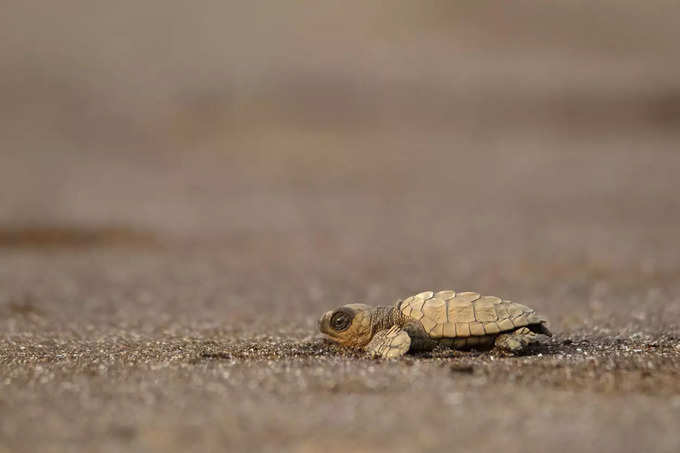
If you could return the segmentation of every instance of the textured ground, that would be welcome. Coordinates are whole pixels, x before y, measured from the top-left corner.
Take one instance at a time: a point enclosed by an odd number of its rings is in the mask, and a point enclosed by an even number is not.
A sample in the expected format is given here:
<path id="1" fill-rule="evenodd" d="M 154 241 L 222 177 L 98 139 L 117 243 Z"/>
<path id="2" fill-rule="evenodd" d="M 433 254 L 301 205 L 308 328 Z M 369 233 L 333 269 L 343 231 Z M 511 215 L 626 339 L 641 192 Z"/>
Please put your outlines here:
<path id="1" fill-rule="evenodd" d="M 217 189 L 213 225 L 239 224 L 194 236 L 133 230 L 25 229 L 4 231 L 0 263 L 0 435 L 9 451 L 117 451 L 123 448 L 181 451 L 197 444 L 210 451 L 222 448 L 306 451 L 433 449 L 454 444 L 478 450 L 543 451 L 550 445 L 583 451 L 678 451 L 680 414 L 680 264 L 674 245 L 680 220 L 674 175 L 680 167 L 678 154 L 669 149 L 576 151 L 568 154 L 531 151 L 514 143 L 515 151 L 476 155 L 441 154 L 440 163 L 411 161 L 389 169 L 404 173 L 387 178 L 361 175 L 348 188 L 338 182 L 257 192 L 229 186 L 232 169 L 226 166 L 209 190 Z M 502 358 L 487 354 L 442 352 L 395 362 L 373 361 L 340 352 L 315 338 L 315 320 L 329 306 L 359 300 L 378 305 L 426 288 L 474 289 L 522 301 L 549 317 L 556 336 L 524 358 Z M 570 183 L 579 170 L 582 174 L 577 185 Z M 508 169 L 486 171 L 486 164 Z"/>
<path id="2" fill-rule="evenodd" d="M 219 1 L 186 11 L 179 2 L 167 2 L 160 17 L 157 9 L 135 9 L 134 21 L 121 7 L 88 12 L 87 21 L 68 8 L 57 15 L 17 5 L 1 44 L 0 167 L 0 452 L 159 451 L 448 451 L 453 447 L 474 451 L 680 452 L 680 182 L 680 66 L 676 57 L 680 11 L 665 2 L 601 2 L 591 11 L 566 0 L 547 8 L 529 1 L 520 10 L 477 7 L 477 2 L 434 2 L 427 8 L 399 1 L 388 16 L 378 2 L 357 2 L 353 7 L 285 10 L 241 6 L 230 16 Z M 500 296 L 529 305 L 550 319 L 555 336 L 523 357 L 499 357 L 491 353 L 439 351 L 392 362 L 371 360 L 325 343 L 316 336 L 316 320 L 328 308 L 355 301 L 381 305 L 423 290 L 450 288 Z M 250 33 L 253 22 L 262 25 L 256 40 Z"/>

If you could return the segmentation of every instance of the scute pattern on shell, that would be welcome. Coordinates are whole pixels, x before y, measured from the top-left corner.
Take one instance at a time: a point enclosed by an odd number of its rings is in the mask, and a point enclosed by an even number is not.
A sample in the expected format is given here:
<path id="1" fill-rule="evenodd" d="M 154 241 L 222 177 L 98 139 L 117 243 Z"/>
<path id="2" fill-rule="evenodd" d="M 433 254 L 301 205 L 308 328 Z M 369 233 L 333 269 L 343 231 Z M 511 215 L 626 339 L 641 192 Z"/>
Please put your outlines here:
<path id="1" fill-rule="evenodd" d="M 401 302 L 399 307 L 403 315 L 415 321 L 420 321 L 426 333 L 433 338 L 461 338 L 494 335 L 529 325 L 543 323 L 545 320 L 536 315 L 534 310 L 520 304 L 492 296 L 485 296 L 472 292 L 455 293 L 452 289 L 435 293 L 431 291 L 426 291 L 410 297 Z"/>

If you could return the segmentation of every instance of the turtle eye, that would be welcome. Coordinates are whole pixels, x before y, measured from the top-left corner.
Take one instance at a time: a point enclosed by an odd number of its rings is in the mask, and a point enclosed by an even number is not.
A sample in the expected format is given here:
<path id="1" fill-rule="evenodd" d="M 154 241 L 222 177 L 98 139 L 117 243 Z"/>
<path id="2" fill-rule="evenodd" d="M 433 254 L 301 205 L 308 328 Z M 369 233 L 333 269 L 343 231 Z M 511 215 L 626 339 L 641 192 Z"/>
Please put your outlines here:
<path id="1" fill-rule="evenodd" d="M 330 326 L 336 331 L 340 332 L 348 329 L 351 323 L 353 316 L 348 313 L 344 311 L 336 311 L 332 316 L 330 322 Z"/>

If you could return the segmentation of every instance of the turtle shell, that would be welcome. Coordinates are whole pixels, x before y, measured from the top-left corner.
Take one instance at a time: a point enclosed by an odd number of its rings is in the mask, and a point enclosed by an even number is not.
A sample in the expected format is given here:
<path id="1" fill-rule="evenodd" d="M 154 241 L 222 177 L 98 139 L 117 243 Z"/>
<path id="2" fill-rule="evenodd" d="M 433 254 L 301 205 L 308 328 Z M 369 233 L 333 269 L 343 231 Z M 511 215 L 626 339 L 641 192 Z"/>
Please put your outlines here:
<path id="1" fill-rule="evenodd" d="M 500 333 L 512 331 L 522 327 L 534 328 L 541 333 L 546 328 L 542 325 L 546 320 L 537 315 L 534 310 L 524 305 L 516 303 L 493 296 L 485 296 L 472 292 L 463 292 L 457 293 L 452 290 L 436 292 L 426 291 L 407 298 L 399 303 L 398 307 L 404 316 L 414 321 L 420 322 L 425 332 L 433 339 L 462 338 L 496 335 Z"/>

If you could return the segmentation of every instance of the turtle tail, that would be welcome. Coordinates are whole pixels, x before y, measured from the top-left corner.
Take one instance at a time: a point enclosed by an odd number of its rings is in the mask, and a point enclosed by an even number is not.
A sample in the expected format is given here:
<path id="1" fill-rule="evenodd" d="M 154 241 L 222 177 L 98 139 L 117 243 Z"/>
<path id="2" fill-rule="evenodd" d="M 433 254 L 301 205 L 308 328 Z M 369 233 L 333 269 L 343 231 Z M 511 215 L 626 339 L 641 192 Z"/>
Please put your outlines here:
<path id="1" fill-rule="evenodd" d="M 552 332 L 548 329 L 544 322 L 539 322 L 541 323 L 531 324 L 527 326 L 532 332 L 539 334 L 542 334 L 551 337 L 553 336 Z"/>

